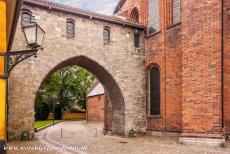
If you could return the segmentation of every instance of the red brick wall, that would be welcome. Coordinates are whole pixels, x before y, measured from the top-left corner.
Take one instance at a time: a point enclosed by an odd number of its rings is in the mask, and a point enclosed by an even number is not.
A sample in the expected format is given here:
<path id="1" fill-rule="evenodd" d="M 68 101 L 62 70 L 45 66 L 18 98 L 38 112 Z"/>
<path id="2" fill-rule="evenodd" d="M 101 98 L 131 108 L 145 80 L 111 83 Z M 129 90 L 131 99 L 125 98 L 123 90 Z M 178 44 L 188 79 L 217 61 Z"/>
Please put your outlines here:
<path id="1" fill-rule="evenodd" d="M 148 69 L 153 65 L 157 65 L 160 67 L 161 83 L 161 96 L 161 117 L 148 116 L 149 107 L 149 96 L 148 94 L 147 111 L 147 130 L 161 131 L 180 132 L 181 130 L 181 104 L 182 106 L 181 85 L 182 82 L 181 77 L 182 67 L 182 63 L 181 56 L 182 58 L 181 45 L 181 26 L 180 24 L 174 27 L 166 29 L 166 11 L 165 13 L 166 3 L 162 1 L 161 2 L 160 12 L 161 16 L 161 31 L 158 33 L 146 38 L 145 46 L 146 50 L 146 58 L 147 78 L 149 81 Z M 128 10 L 131 12 L 132 8 L 137 7 L 140 13 L 140 22 L 146 26 L 148 25 L 148 0 L 126 0 L 122 8 L 123 11 Z"/>
<path id="2" fill-rule="evenodd" d="M 111 131 L 112 131 L 112 105 L 108 96 L 107 92 L 106 91 L 105 95 L 101 95 L 89 97 L 87 99 L 87 121 L 92 122 L 104 122 L 104 129 L 106 132 Z"/>
<path id="3" fill-rule="evenodd" d="M 149 89 L 149 72 L 147 69 L 148 88 L 147 115 L 147 130 L 161 131 L 165 130 L 165 106 L 165 70 L 164 66 L 165 66 L 164 50 L 162 40 L 162 34 L 160 33 L 157 34 L 147 39 L 146 40 L 146 67 L 150 68 L 149 66 L 153 64 L 154 65 L 158 65 L 160 68 L 160 90 L 161 92 L 160 97 L 161 117 L 153 117 L 149 116 L 149 104 L 150 100 Z"/>
<path id="4" fill-rule="evenodd" d="M 148 69 L 153 65 L 157 65 L 160 67 L 161 75 L 161 117 L 147 116 L 147 129 L 161 131 L 182 132 L 182 136 L 200 136 L 200 133 L 209 136 L 215 136 L 210 134 L 221 134 L 222 111 L 221 106 L 221 4 L 219 0 L 215 0 L 204 3 L 198 0 L 191 1 L 181 1 L 181 22 L 180 24 L 169 27 L 166 14 L 168 6 L 165 1 L 160 1 L 161 29 L 159 33 L 146 37 L 146 59 L 147 77 L 149 81 Z M 127 0 L 121 10 L 129 10 L 129 13 L 134 6 L 140 9 L 141 23 L 147 26 L 148 20 L 148 11 L 147 0 L 143 1 L 139 0 Z M 230 99 L 225 96 L 225 100 L 229 100 L 225 105 L 225 115 L 229 117 L 225 119 L 226 123 L 230 118 Z M 228 62 L 225 62 L 226 67 L 225 76 L 230 76 Z M 226 79 L 225 90 L 230 86 L 230 80 Z M 229 53 L 225 51 L 225 57 L 227 60 Z M 147 104 L 147 115 L 148 113 L 149 98 Z M 229 91 L 225 91 L 226 96 Z M 228 127 L 230 131 L 230 123 Z"/>
<path id="5" fill-rule="evenodd" d="M 138 9 L 139 13 L 139 20 L 141 24 L 146 25 L 147 25 L 147 15 L 146 8 L 148 0 L 126 0 L 126 1 L 123 5 L 121 9 L 118 13 L 118 14 L 126 17 L 128 21 L 132 10 L 132 9 L 136 7 Z M 126 13 L 120 13 L 122 12 L 126 12 L 124 11 L 129 11 Z"/>
<path id="6" fill-rule="evenodd" d="M 230 27 L 230 0 L 225 0 L 224 9 L 224 124 L 225 130 L 227 134 L 230 134 Z"/>
<path id="7" fill-rule="evenodd" d="M 99 96 L 95 96 L 89 97 L 87 99 L 87 121 L 104 121 L 104 110 L 105 96 L 103 95 L 97 95 Z"/>
<path id="8" fill-rule="evenodd" d="M 182 60 L 182 132 L 182 136 L 209 136 L 214 137 L 214 134 L 220 134 L 222 130 L 221 97 L 221 0 L 215 0 L 205 2 L 198 0 L 190 0 L 188 1 L 182 1 L 182 39 L 182 49 L 183 53 Z"/>
<path id="9" fill-rule="evenodd" d="M 182 107 L 182 64 L 181 37 L 181 25 L 177 25 L 177 26 L 166 29 L 165 34 L 165 45 L 164 43 L 165 49 L 165 77 L 166 79 L 164 80 L 166 89 L 165 91 L 166 95 L 165 101 L 166 103 L 165 107 L 166 109 L 166 131 L 180 132 L 181 131 L 182 117 L 182 111 L 181 113 Z"/>
<path id="10" fill-rule="evenodd" d="M 160 13 L 161 15 L 161 31 L 158 33 L 151 36 L 146 39 L 146 68 L 153 64 L 157 64 L 160 68 L 161 72 L 161 113 L 161 117 L 154 117 L 148 116 L 147 125 L 147 130 L 158 130 L 172 132 L 181 132 L 181 112 L 182 108 L 181 107 L 182 103 L 181 96 L 181 82 L 182 84 L 181 75 L 182 62 L 181 59 L 182 55 L 181 46 L 181 25 L 179 24 L 173 27 L 169 28 L 166 27 L 166 15 L 165 13 L 166 3 L 161 1 Z M 149 98 L 147 103 L 149 105 Z"/>

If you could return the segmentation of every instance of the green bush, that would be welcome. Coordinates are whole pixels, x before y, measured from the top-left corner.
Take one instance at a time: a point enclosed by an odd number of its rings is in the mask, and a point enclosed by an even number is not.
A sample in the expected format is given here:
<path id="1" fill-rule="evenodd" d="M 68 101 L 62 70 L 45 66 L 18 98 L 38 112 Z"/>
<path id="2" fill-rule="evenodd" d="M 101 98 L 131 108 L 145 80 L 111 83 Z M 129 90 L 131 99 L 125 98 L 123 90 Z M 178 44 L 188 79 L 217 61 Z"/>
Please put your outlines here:
<path id="1" fill-rule="evenodd" d="M 55 120 L 61 120 L 62 118 L 62 113 L 61 106 L 55 106 L 54 115 Z"/>
<path id="2" fill-rule="evenodd" d="M 50 112 L 49 109 L 49 108 L 48 104 L 44 103 L 38 103 L 40 104 L 36 104 L 35 107 L 35 119 L 37 120 L 41 120 L 42 121 L 43 120 L 47 120 L 48 117 Z"/>

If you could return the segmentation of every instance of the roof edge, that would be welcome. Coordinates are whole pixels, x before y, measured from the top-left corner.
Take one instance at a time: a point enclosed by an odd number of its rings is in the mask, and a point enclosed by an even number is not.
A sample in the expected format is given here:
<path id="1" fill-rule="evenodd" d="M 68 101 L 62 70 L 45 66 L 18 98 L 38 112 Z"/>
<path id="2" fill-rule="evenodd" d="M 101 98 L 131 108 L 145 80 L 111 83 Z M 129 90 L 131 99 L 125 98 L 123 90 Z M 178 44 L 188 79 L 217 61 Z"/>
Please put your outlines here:
<path id="1" fill-rule="evenodd" d="M 91 85 L 87 92 L 86 91 L 86 95 L 88 95 L 100 82 L 97 80 L 95 80 Z"/>
<path id="2" fill-rule="evenodd" d="M 7 47 L 8 51 L 11 50 L 14 38 L 14 37 L 16 30 L 17 26 L 20 13 L 21 8 L 23 1 L 24 0 L 17 0 L 16 5 L 14 16 L 13 23 L 13 27 L 12 25 L 11 32 L 9 38 L 8 45 Z"/>
<path id="3" fill-rule="evenodd" d="M 123 5 L 124 4 L 126 0 L 120 0 L 115 8 L 114 12 L 112 13 L 115 14 L 116 14 Z"/>
<path id="4" fill-rule="evenodd" d="M 132 23 L 121 19 L 113 16 L 109 16 L 96 13 L 90 12 L 91 11 L 86 11 L 81 9 L 75 8 L 68 6 L 52 2 L 48 1 L 40 0 L 24 0 L 23 3 L 25 5 L 31 5 L 39 7 L 43 7 L 44 8 L 61 12 L 68 13 L 83 17 L 88 18 L 93 20 L 94 19 L 101 21 L 113 23 L 119 25 L 125 26 L 133 28 L 138 28 L 136 29 L 144 30 L 146 27 L 140 24 Z"/>

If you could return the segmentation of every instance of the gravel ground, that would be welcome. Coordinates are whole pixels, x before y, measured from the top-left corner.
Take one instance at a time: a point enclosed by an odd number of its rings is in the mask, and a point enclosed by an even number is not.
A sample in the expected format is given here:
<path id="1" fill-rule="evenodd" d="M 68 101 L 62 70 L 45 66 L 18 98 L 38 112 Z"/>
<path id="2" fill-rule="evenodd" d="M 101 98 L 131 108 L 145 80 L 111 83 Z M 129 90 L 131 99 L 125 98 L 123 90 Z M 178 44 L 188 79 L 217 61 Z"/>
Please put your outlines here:
<path id="1" fill-rule="evenodd" d="M 9 144 L 10 146 L 14 145 L 21 146 L 32 146 L 41 145 L 46 147 L 49 146 L 59 147 L 64 145 L 78 147 L 84 149 L 82 150 L 76 149 L 76 150 L 61 152 L 56 151 L 50 152 L 45 151 L 35 152 L 21 152 L 9 151 L 9 154 L 54 154 L 58 153 L 69 154 L 88 154 L 150 154 L 230 154 L 230 147 L 224 148 L 219 148 L 199 146 L 189 146 L 178 144 L 178 138 L 174 137 L 146 137 L 124 138 L 112 136 L 106 136 L 102 135 L 102 129 L 103 124 L 99 123 L 87 123 L 83 121 L 70 121 L 68 122 L 63 122 L 56 125 L 48 128 L 37 133 L 36 136 L 37 140 L 30 142 L 14 142 Z"/>

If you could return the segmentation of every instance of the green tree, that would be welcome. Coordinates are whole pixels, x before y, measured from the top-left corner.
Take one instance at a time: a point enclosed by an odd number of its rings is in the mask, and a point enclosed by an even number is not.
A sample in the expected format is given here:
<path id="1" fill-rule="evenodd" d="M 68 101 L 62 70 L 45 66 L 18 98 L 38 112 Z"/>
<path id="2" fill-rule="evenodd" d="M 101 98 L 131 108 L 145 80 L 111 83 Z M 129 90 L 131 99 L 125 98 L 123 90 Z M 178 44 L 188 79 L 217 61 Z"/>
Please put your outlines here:
<path id="1" fill-rule="evenodd" d="M 49 104 L 49 105 L 52 110 L 55 108 L 54 104 L 58 104 L 60 105 L 62 109 L 66 106 L 71 109 L 75 103 L 76 104 L 83 109 L 86 109 L 86 93 L 89 88 L 94 80 L 95 80 L 95 76 L 86 70 L 80 67 L 74 66 L 70 66 L 72 67 L 67 67 L 60 70 L 54 73 L 46 80 L 44 82 L 40 88 L 39 92 L 38 92 L 36 100 L 36 104 L 46 103 Z"/>

